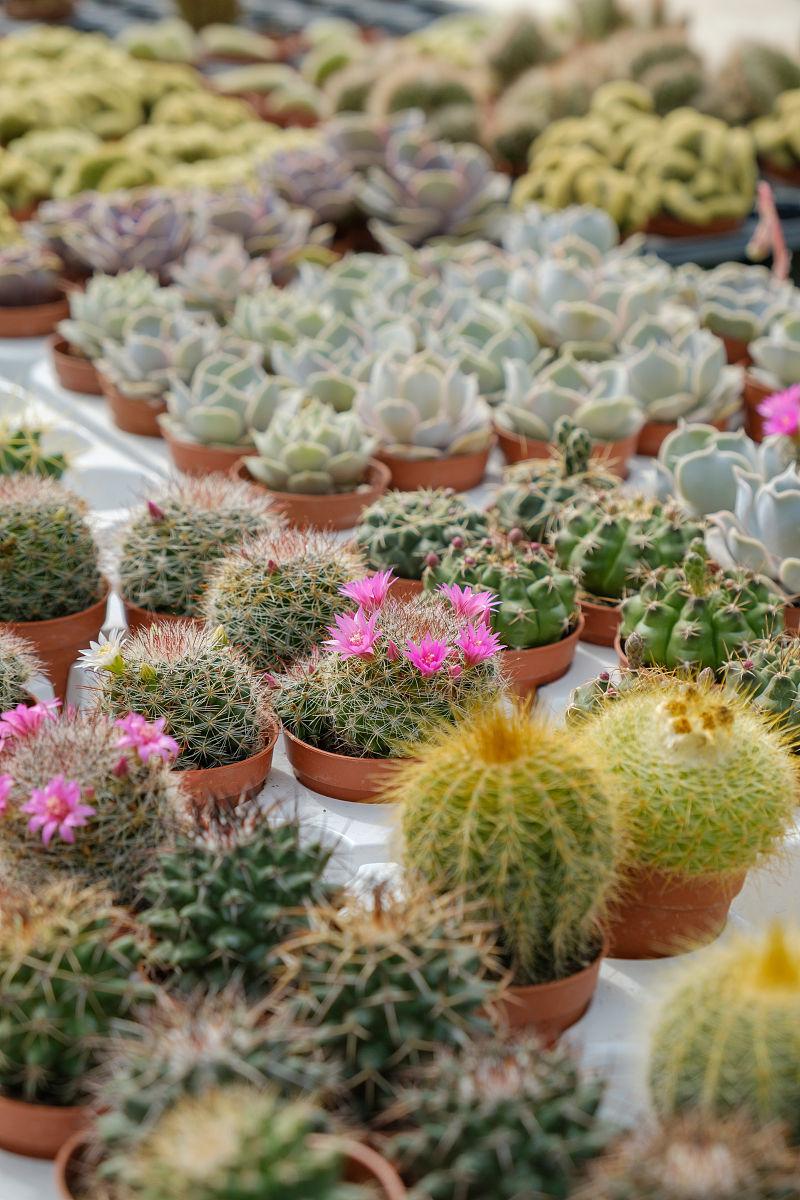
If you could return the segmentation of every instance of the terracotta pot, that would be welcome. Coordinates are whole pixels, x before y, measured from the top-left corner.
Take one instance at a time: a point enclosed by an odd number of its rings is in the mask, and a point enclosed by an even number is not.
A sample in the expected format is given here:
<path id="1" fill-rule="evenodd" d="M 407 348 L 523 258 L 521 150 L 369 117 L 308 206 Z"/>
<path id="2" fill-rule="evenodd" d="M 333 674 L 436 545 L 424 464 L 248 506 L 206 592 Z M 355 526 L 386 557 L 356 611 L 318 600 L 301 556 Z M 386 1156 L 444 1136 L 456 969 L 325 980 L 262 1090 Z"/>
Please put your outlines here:
<path id="1" fill-rule="evenodd" d="M 660 213 L 650 218 L 646 226 L 646 233 L 650 235 L 672 238 L 708 237 L 735 231 L 743 224 L 744 218 L 729 217 L 721 218 L 703 225 L 699 225 L 687 222 L 674 217 L 667 213 Z"/>
<path id="2" fill-rule="evenodd" d="M 409 491 L 425 488 L 448 487 L 457 492 L 467 491 L 481 484 L 493 443 L 480 452 L 437 459 L 416 460 L 403 458 L 380 451 L 376 453 L 376 458 L 387 466 L 391 473 L 391 487 L 396 490 Z"/>
<path id="3" fill-rule="evenodd" d="M 165 422 L 160 422 L 160 433 L 167 445 L 174 465 L 180 471 L 191 476 L 199 476 L 219 472 L 229 472 L 237 466 L 242 457 L 242 447 L 210 446 L 195 442 L 182 441 L 173 435 Z"/>
<path id="4" fill-rule="evenodd" d="M 274 750 L 280 730 L 280 724 L 276 721 L 269 733 L 267 746 L 256 754 L 237 762 L 213 768 L 180 770 L 180 778 L 186 791 L 198 802 L 226 806 L 232 806 L 256 795 L 260 792 L 271 769 Z"/>
<path id="5" fill-rule="evenodd" d="M 233 471 L 236 476 L 262 489 L 272 500 L 275 506 L 287 519 L 290 525 L 303 528 L 341 530 L 353 528 L 357 523 L 362 511 L 380 497 L 387 489 L 390 479 L 389 468 L 375 459 L 370 460 L 366 484 L 357 491 L 328 495 L 293 494 L 274 491 L 261 484 L 250 475 L 244 460 L 240 459 Z"/>
<path id="6" fill-rule="evenodd" d="M 611 605 L 600 604 L 583 598 L 580 602 L 581 609 L 584 619 L 584 626 L 581 635 L 581 640 L 587 643 L 604 646 L 614 646 L 621 619 L 621 608 L 619 604 Z"/>
<path id="7" fill-rule="evenodd" d="M 372 803 L 378 802 L 382 788 L 390 780 L 398 759 L 364 758 L 330 753 L 305 743 L 284 729 L 284 738 L 287 757 L 298 781 L 314 792 L 342 800 Z"/>
<path id="8" fill-rule="evenodd" d="M 69 307 L 67 299 L 63 298 L 43 304 L 13 307 L 0 307 L 0 338 L 13 339 L 39 337 L 52 334 L 59 322 L 69 316 Z"/>
<path id="9" fill-rule="evenodd" d="M 40 201 L 36 200 L 16 209 L 12 209 L 10 215 L 19 224 L 23 224 L 33 219 L 39 209 Z"/>
<path id="10" fill-rule="evenodd" d="M 625 653 L 620 628 L 618 628 L 613 641 L 613 646 L 616 652 L 621 667 L 626 670 L 629 666 L 629 661 Z"/>
<path id="11" fill-rule="evenodd" d="M 97 374 L 103 394 L 108 401 L 114 423 L 122 431 L 140 436 L 161 437 L 161 431 L 157 418 L 166 411 L 166 403 L 160 399 L 155 400 L 132 398 L 121 392 L 103 373 L 98 371 Z"/>
<path id="12" fill-rule="evenodd" d="M 758 411 L 758 406 L 776 390 L 762 383 L 748 373 L 745 377 L 744 392 L 744 429 L 748 436 L 753 440 L 760 443 L 764 438 L 764 420 Z"/>
<path id="13" fill-rule="evenodd" d="M 796 187 L 800 187 L 800 165 L 794 165 L 787 167 L 776 163 L 768 159 L 762 159 L 760 164 L 764 173 L 792 186 Z"/>
<path id="14" fill-rule="evenodd" d="M 107 588 L 102 598 L 87 609 L 67 616 L 39 621 L 17 622 L 0 622 L 0 629 L 6 629 L 30 641 L 35 647 L 44 665 L 56 696 L 65 699 L 70 669 L 77 658 L 79 651 L 88 647 L 90 641 L 96 638 L 105 619 L 109 592 Z"/>
<path id="15" fill-rule="evenodd" d="M 84 1130 L 89 1120 L 88 1109 L 74 1106 L 62 1107 L 34 1104 L 0 1097 L 0 1148 L 11 1153 L 39 1159 L 54 1159 L 64 1145 L 77 1134 Z"/>
<path id="16" fill-rule="evenodd" d="M 567 978 L 544 984 L 525 986 L 512 985 L 508 990 L 508 998 L 503 998 L 498 1005 L 501 1018 L 511 1030 L 534 1029 L 548 1047 L 554 1045 L 562 1033 L 580 1020 L 590 1006 L 597 986 L 602 961 L 607 952 L 605 944 L 597 957 L 589 966 Z"/>
<path id="17" fill-rule="evenodd" d="M 205 621 L 201 618 L 177 616 L 146 609 L 135 605 L 127 601 L 124 601 L 129 632 L 133 634 L 156 623 L 181 623 L 190 622 L 201 628 L 205 625 Z"/>
<path id="18" fill-rule="evenodd" d="M 514 463 L 531 459 L 544 459 L 552 457 L 552 446 L 547 441 L 527 438 L 497 427 L 496 431 L 501 450 L 507 462 Z M 591 456 L 593 460 L 601 462 L 611 471 L 621 478 L 627 478 L 629 460 L 636 452 L 638 435 L 634 434 L 629 437 L 615 442 L 598 442 L 593 446 Z"/>
<path id="19" fill-rule="evenodd" d="M 403 601 L 407 601 L 420 594 L 424 590 L 422 581 L 397 577 L 391 588 L 390 594 L 392 598 Z"/>
<path id="20" fill-rule="evenodd" d="M 647 421 L 639 433 L 637 444 L 637 454 L 654 457 L 658 454 L 661 444 L 670 433 L 677 429 L 677 422 L 659 422 Z M 727 428 L 727 418 L 708 422 L 716 429 L 723 431 Z"/>
<path id="21" fill-rule="evenodd" d="M 55 333 L 50 339 L 49 345 L 54 371 L 62 387 L 69 391 L 89 395 L 101 395 L 103 392 L 94 362 L 73 350 L 65 338 Z"/>
<path id="22" fill-rule="evenodd" d="M 518 695 L 524 696 L 537 687 L 561 678 L 570 669 L 584 625 L 584 618 L 581 614 L 574 630 L 558 642 L 543 646 L 519 650 L 504 650 L 501 654 L 501 661 L 512 690 Z"/>
<path id="23" fill-rule="evenodd" d="M 720 877 L 691 878 L 674 872 L 663 872 L 636 866 L 627 871 L 623 891 L 609 917 L 609 957 L 634 959 L 650 959 L 673 956 L 712 942 L 725 927 L 731 903 L 744 886 L 746 871 Z"/>
<path id="24" fill-rule="evenodd" d="M 800 606 L 796 603 L 787 603 L 784 607 L 784 627 L 786 632 L 797 634 L 800 633 Z"/>
<path id="25" fill-rule="evenodd" d="M 749 353 L 749 342 L 724 335 L 719 335 L 725 346 L 728 365 L 733 365 L 740 364 L 746 366 L 750 365 L 751 361 Z"/>

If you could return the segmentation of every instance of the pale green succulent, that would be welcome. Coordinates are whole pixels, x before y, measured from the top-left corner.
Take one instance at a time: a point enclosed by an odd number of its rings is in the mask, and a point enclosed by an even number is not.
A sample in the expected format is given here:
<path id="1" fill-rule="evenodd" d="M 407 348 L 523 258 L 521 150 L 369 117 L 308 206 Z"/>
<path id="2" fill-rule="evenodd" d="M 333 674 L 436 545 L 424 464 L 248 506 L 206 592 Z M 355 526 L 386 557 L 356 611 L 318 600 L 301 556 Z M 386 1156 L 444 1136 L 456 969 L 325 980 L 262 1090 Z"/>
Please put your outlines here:
<path id="1" fill-rule="evenodd" d="M 302 338 L 293 345 L 277 342 L 272 349 L 273 368 L 292 382 L 304 388 L 320 376 L 364 380 L 377 356 L 383 354 L 405 357 L 414 353 L 417 342 L 412 326 L 407 320 L 379 320 L 373 324 L 357 321 L 339 314 L 334 314 L 328 320 L 318 334 L 309 338 Z"/>
<path id="2" fill-rule="evenodd" d="M 15 154 L 28 161 L 35 163 L 49 174 L 51 189 L 63 171 L 72 160 L 97 149 L 100 145 L 100 139 L 93 133 L 85 129 L 66 128 L 34 130 L 14 140 L 10 147 Z"/>
<path id="3" fill-rule="evenodd" d="M 149 306 L 130 316 L 124 323 L 121 343 L 106 339 L 97 366 L 127 397 L 144 399 L 161 396 L 176 379 L 188 380 L 199 363 L 220 344 L 221 331 L 214 321 L 202 314 L 191 314 L 179 308 L 171 312 Z"/>
<path id="4" fill-rule="evenodd" d="M 644 317 L 630 332 L 623 344 L 627 352 L 625 359 L 631 392 L 648 421 L 673 422 L 682 417 L 696 421 L 719 421 L 734 412 L 739 405 L 743 384 L 744 369 L 738 365 L 728 366 L 723 341 L 707 330 L 688 327 L 675 334 L 667 321 Z"/>
<path id="5" fill-rule="evenodd" d="M 219 349 L 200 361 L 188 379 L 173 377 L 167 397 L 168 414 L 164 419 L 167 428 L 174 430 L 179 438 L 210 444 L 252 446 L 255 433 L 265 431 L 285 397 L 280 381 L 267 375 L 261 366 L 256 348 L 239 347 L 235 349 Z"/>
<path id="6" fill-rule="evenodd" d="M 775 320 L 767 331 L 766 335 L 753 341 L 750 346 L 750 354 L 755 365 L 753 371 L 754 376 L 767 386 L 777 391 L 800 382 L 800 312 L 791 312 Z"/>
<path id="7" fill-rule="evenodd" d="M 505 386 L 504 365 L 508 359 L 517 359 L 538 370 L 549 357 L 549 352 L 543 352 L 537 337 L 512 305 L 502 305 L 479 299 L 467 291 L 449 296 L 445 306 L 425 332 L 425 344 L 433 351 L 458 365 L 461 371 L 475 376 L 480 394 L 491 402 L 499 401 Z"/>
<path id="8" fill-rule="evenodd" d="M 145 270 L 138 268 L 115 276 L 96 274 L 88 282 L 84 291 L 72 291 L 69 296 L 70 317 L 59 323 L 58 332 L 75 348 L 91 359 L 99 358 L 107 341 L 122 343 L 124 329 L 129 318 L 141 310 L 173 311 L 182 307 L 182 297 L 176 289 L 160 287 L 156 278 Z"/>
<path id="9" fill-rule="evenodd" d="M 361 253 L 349 255 L 325 268 L 312 263 L 300 263 L 297 278 L 290 291 L 305 297 L 309 303 L 329 307 L 334 312 L 356 317 L 359 305 L 374 306 L 376 299 L 384 296 L 386 291 L 413 278 L 409 261 L 401 256 Z"/>
<path id="10" fill-rule="evenodd" d="M 537 373 L 524 363 L 512 359 L 505 364 L 506 386 L 503 400 L 496 410 L 495 419 L 500 426 L 522 436 L 549 442 L 553 440 L 556 423 L 565 416 L 599 442 L 615 442 L 636 434 L 643 424 L 641 409 L 630 394 L 625 366 L 620 361 L 597 364 L 580 361 L 565 355 L 550 363 Z"/>
<path id="11" fill-rule="evenodd" d="M 223 321 L 231 314 L 239 297 L 246 297 L 271 284 L 271 275 L 268 262 L 263 259 L 251 259 L 241 241 L 233 236 L 207 236 L 203 243 L 190 248 L 182 261 L 170 268 L 170 276 L 189 310 L 211 313 L 217 320 Z"/>
<path id="12" fill-rule="evenodd" d="M 610 215 L 604 210 L 587 205 L 571 205 L 559 211 L 549 211 L 537 204 L 529 204 L 521 212 L 509 214 L 502 236 L 502 246 L 514 256 L 529 252 L 542 256 L 568 251 L 572 255 L 579 255 L 592 261 L 607 254 L 619 244 L 619 230 Z"/>
<path id="13" fill-rule="evenodd" d="M 321 306 L 302 294 L 290 289 L 282 289 L 271 285 L 263 288 L 252 295 L 243 295 L 238 298 L 230 322 L 230 330 L 237 336 L 259 346 L 266 365 L 272 366 L 272 353 L 275 343 L 294 345 L 301 339 L 318 337 L 333 314 L 326 306 Z"/>
<path id="14" fill-rule="evenodd" d="M 701 324 L 719 336 L 749 343 L 764 335 L 773 322 L 793 308 L 800 308 L 800 294 L 790 281 L 778 282 L 770 270 L 762 266 L 730 262 L 706 271 L 694 264 L 685 264 L 676 271 L 675 280 L 681 299 L 697 311 Z"/>
<path id="15" fill-rule="evenodd" d="M 732 512 L 720 511 L 710 516 L 705 539 L 709 552 L 723 568 L 745 568 L 769 577 L 792 598 L 800 593 L 800 475 L 796 463 L 792 463 L 780 473 L 765 481 L 757 474 L 735 467 L 736 495 Z"/>
<path id="16" fill-rule="evenodd" d="M 364 480 L 376 442 L 368 435 L 355 415 L 349 412 L 337 413 L 319 399 L 309 397 L 298 404 L 286 406 L 264 434 L 255 433 L 253 438 L 260 456 L 247 458 L 246 463 L 251 475 L 276 491 L 304 494 L 326 494 L 354 491 Z"/>

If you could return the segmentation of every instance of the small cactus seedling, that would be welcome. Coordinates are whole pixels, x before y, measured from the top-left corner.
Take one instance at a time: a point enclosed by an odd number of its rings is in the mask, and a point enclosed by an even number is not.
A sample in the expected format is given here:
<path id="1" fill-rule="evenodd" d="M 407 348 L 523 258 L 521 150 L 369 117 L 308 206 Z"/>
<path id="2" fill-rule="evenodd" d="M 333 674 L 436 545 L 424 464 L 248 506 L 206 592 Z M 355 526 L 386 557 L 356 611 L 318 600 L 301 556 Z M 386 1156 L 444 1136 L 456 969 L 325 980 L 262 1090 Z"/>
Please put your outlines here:
<path id="1" fill-rule="evenodd" d="M 594 679 L 574 689 L 570 696 L 569 704 L 564 714 L 567 725 L 578 725 L 587 718 L 602 711 L 606 704 L 619 698 L 635 687 L 639 686 L 639 679 L 636 670 L 622 670 L 614 672 L 603 671 Z"/>
<path id="2" fill-rule="evenodd" d="M 746 696 L 756 709 L 776 718 L 796 752 L 800 749 L 800 641 L 790 632 L 774 637 L 755 641 L 746 646 L 723 667 L 724 680 L 728 687 Z"/>
<path id="3" fill-rule="evenodd" d="M 378 570 L 390 568 L 402 579 L 421 579 L 425 566 L 437 559 L 456 538 L 469 545 L 488 534 L 487 516 L 467 503 L 450 489 L 431 489 L 407 493 L 391 492 L 381 498 L 362 513 L 356 536 L 371 566 Z"/>
<path id="4" fill-rule="evenodd" d="M 30 686 L 35 676 L 44 672 L 44 668 L 37 656 L 34 647 L 24 639 L 8 631 L 0 630 L 0 712 L 5 712 L 23 703 L 28 703 L 31 697 Z"/>
<path id="5" fill-rule="evenodd" d="M 649 1074 L 651 1094 L 657 1111 L 662 1115 L 697 1109 L 722 1117 L 738 1111 L 748 1113 L 760 1126 L 776 1120 L 787 1123 L 795 1144 L 800 1136 L 800 933 L 774 925 L 769 931 L 719 945 L 687 969 L 687 974 L 663 1004 L 653 1036 Z"/>

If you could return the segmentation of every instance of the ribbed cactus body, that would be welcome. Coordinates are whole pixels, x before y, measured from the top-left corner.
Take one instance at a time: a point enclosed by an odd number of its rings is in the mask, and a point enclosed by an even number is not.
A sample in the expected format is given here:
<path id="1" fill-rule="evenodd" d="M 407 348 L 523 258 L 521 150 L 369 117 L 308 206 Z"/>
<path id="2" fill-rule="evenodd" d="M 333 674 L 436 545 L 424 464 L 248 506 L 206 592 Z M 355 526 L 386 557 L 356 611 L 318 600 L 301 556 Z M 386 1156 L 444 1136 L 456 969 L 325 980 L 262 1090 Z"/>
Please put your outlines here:
<path id="1" fill-rule="evenodd" d="M 30 699 L 30 685 L 36 675 L 44 670 L 32 646 L 23 639 L 9 632 L 0 631 L 0 712 L 8 711 L 21 703 L 28 703 Z"/>
<path id="2" fill-rule="evenodd" d="M 794 747 L 800 748 L 800 644 L 791 632 L 776 637 L 755 641 L 742 649 L 736 657 L 725 664 L 723 670 L 726 685 L 744 696 L 759 710 L 769 716 L 775 717 Z"/>
<path id="3" fill-rule="evenodd" d="M 392 568 L 400 578 L 420 579 L 430 555 L 440 556 L 455 538 L 462 538 L 468 545 L 489 532 L 485 514 L 472 507 L 449 489 L 422 490 L 409 493 L 391 492 L 366 509 L 361 518 L 356 536 L 371 565 L 378 569 Z"/>

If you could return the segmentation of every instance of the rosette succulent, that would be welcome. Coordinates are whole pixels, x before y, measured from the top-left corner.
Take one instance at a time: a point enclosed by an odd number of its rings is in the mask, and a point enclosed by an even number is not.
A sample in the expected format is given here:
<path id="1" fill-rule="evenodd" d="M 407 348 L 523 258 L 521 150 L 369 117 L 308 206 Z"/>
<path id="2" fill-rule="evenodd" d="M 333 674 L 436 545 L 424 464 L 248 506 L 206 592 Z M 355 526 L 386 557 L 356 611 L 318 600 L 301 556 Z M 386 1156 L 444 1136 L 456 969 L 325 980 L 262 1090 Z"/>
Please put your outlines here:
<path id="1" fill-rule="evenodd" d="M 798 294 L 791 282 L 778 282 L 766 266 L 725 263 L 710 270 L 704 270 L 694 264 L 685 264 L 676 271 L 675 280 L 680 298 L 696 310 L 702 325 L 718 336 L 745 345 L 764 335 L 774 321 L 789 309 L 798 307 Z"/>
<path id="2" fill-rule="evenodd" d="M 673 422 L 682 417 L 696 421 L 719 421 L 733 413 L 739 405 L 743 384 L 743 367 L 727 364 L 724 342 L 707 330 L 687 328 L 675 335 L 666 324 L 651 318 L 645 318 L 630 330 L 623 343 L 630 391 L 648 421 Z"/>
<path id="3" fill-rule="evenodd" d="M 527 438 L 550 441 L 559 420 L 566 417 L 600 443 L 620 441 L 637 433 L 643 423 L 641 409 L 630 393 L 625 365 L 618 362 L 596 364 L 579 361 L 568 355 L 559 358 L 536 373 L 527 364 L 509 359 L 505 364 L 506 387 L 495 418 L 500 427 Z"/>
<path id="4" fill-rule="evenodd" d="M 222 235 L 205 239 L 204 243 L 190 248 L 181 262 L 170 267 L 169 275 L 188 310 L 211 313 L 218 321 L 223 322 L 230 316 L 240 296 L 253 294 L 271 283 L 271 274 L 268 262 L 263 259 L 251 259 L 242 242 L 237 237 Z"/>
<path id="5" fill-rule="evenodd" d="M 331 222 L 342 225 L 354 214 L 359 188 L 358 179 L 351 165 L 332 146 L 320 145 L 295 147 L 277 151 L 271 155 L 265 168 L 266 177 L 281 197 L 294 207 L 310 210 L 314 215 L 314 223 Z"/>
<path id="6" fill-rule="evenodd" d="M 794 596 L 800 593 L 800 474 L 794 462 L 766 481 L 754 473 L 734 466 L 736 493 L 733 511 L 719 511 L 710 516 L 706 539 L 710 553 L 726 569 L 743 568 L 768 576 L 788 595 Z"/>
<path id="7" fill-rule="evenodd" d="M 262 186 L 255 187 L 242 186 L 225 190 L 217 194 L 210 194 L 203 199 L 204 212 L 210 229 L 237 236 L 251 256 L 266 256 L 274 266 L 290 262 L 307 244 L 324 242 L 328 236 L 327 231 L 313 230 L 314 217 L 310 210 L 292 207 L 270 188 Z"/>
<path id="8" fill-rule="evenodd" d="M 571 205 L 558 211 L 551 211 L 537 204 L 529 204 L 522 211 L 508 215 L 502 235 L 502 245 L 512 255 L 519 256 L 532 252 L 537 256 L 556 255 L 568 251 L 593 261 L 610 253 L 619 243 L 619 230 L 610 215 L 602 209 L 587 205 Z"/>
<path id="9" fill-rule="evenodd" d="M 125 321 L 120 343 L 108 339 L 104 342 L 102 355 L 97 362 L 98 370 L 129 397 L 143 400 L 160 398 L 176 380 L 189 380 L 200 362 L 214 351 L 221 338 L 220 330 L 209 316 L 201 314 L 192 314 L 180 309 L 143 308 Z"/>
<path id="10" fill-rule="evenodd" d="M 59 277 L 61 262 L 57 256 L 44 247 L 23 242 L 0 247 L 0 308 L 28 307 L 51 303 L 60 299 L 63 293 Z"/>
<path id="11" fill-rule="evenodd" d="M 274 420 L 266 432 L 252 434 L 259 455 L 245 458 L 247 469 L 253 477 L 274 491 L 306 494 L 329 494 L 354 491 L 364 482 L 376 442 L 365 431 L 355 414 L 348 412 L 337 413 L 321 400 L 311 397 L 290 410 L 281 411 L 280 420 Z"/>
<path id="12" fill-rule="evenodd" d="M 771 324 L 764 336 L 752 342 L 749 349 L 754 364 L 753 375 L 767 386 L 777 391 L 800 382 L 800 312 L 791 312 L 780 317 Z"/>
<path id="13" fill-rule="evenodd" d="M 161 287 L 155 277 L 144 269 L 137 268 L 115 276 L 96 274 L 89 280 L 84 290 L 71 291 L 68 296 L 70 317 L 59 323 L 58 331 L 72 347 L 91 360 L 99 358 L 107 341 L 122 343 L 126 321 L 141 310 L 176 310 L 182 306 L 182 297 L 176 289 Z"/>
<path id="14" fill-rule="evenodd" d="M 260 364 L 258 350 L 251 346 L 241 350 L 211 346 L 182 377 L 174 372 L 170 374 L 165 424 L 178 438 L 208 444 L 252 446 L 254 433 L 266 431 L 285 395 L 279 381 L 267 375 Z"/>
<path id="15" fill-rule="evenodd" d="M 442 309 L 430 313 L 430 319 L 422 333 L 422 340 L 432 351 L 458 366 L 462 372 L 477 377 L 479 394 L 493 404 L 502 397 L 505 386 L 505 365 L 510 360 L 518 360 L 536 373 L 550 357 L 550 351 L 542 349 L 536 336 L 520 315 L 508 306 L 488 300 L 480 300 L 469 290 L 447 298 Z"/>

